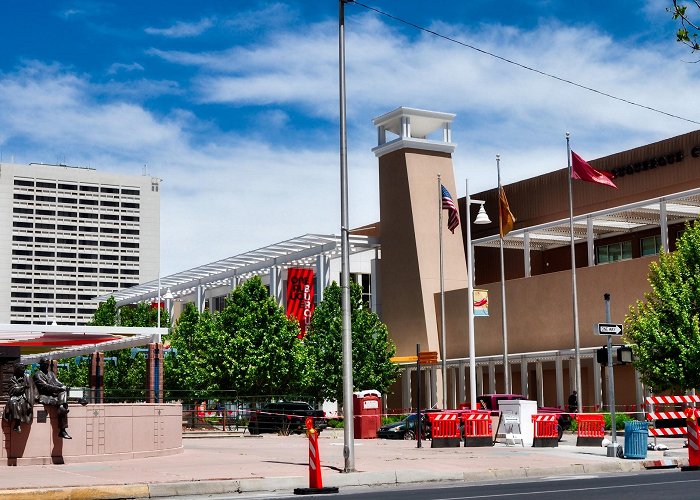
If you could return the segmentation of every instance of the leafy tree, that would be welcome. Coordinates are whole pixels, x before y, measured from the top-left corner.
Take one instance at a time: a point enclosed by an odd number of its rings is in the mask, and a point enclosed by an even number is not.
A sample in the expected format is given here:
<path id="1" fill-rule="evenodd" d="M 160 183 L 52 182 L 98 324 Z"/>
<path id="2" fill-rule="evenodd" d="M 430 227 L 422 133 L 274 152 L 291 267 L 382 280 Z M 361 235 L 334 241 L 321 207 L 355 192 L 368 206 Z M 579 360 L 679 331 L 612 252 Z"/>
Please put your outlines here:
<path id="1" fill-rule="evenodd" d="M 694 21 L 692 15 L 688 11 L 688 5 L 680 4 L 677 0 L 673 0 L 673 7 L 666 8 L 672 15 L 673 19 L 680 22 L 680 26 L 677 31 L 677 41 L 686 45 L 694 52 L 700 49 L 700 45 L 698 42 L 698 33 L 700 30 L 700 25 Z M 700 9 L 700 0 L 691 0 L 697 9 Z"/>
<path id="2" fill-rule="evenodd" d="M 100 303 L 93 316 L 93 319 L 87 324 L 94 326 L 117 326 L 118 309 L 115 298 L 111 295 L 108 300 Z"/>
<path id="3" fill-rule="evenodd" d="M 342 360 L 342 330 L 341 287 L 334 281 L 324 292 L 324 299 L 315 309 L 310 328 L 304 340 L 307 349 L 309 353 L 311 386 L 311 392 L 321 398 L 342 402 L 343 387 Z M 375 389 L 385 394 L 398 375 L 398 367 L 389 360 L 395 355 L 396 347 L 388 336 L 387 328 L 362 300 L 362 289 L 357 283 L 351 283 L 351 313 L 353 354 L 353 390 Z"/>
<path id="4" fill-rule="evenodd" d="M 269 294 L 259 277 L 255 277 L 238 286 L 227 298 L 225 307 L 218 316 L 221 334 L 218 338 L 214 349 L 207 353 L 213 375 L 220 389 L 236 389 L 240 396 L 284 395 L 288 396 L 297 395 L 306 384 L 306 358 L 303 344 L 298 338 L 299 328 L 297 323 L 287 318 L 282 310 Z"/>
<path id="5" fill-rule="evenodd" d="M 691 225 L 687 224 L 684 233 L 677 242 L 677 250 L 673 253 L 661 253 L 658 262 L 651 263 L 648 278 L 652 291 L 645 295 L 645 301 L 638 301 L 636 306 L 631 306 L 625 321 L 625 340 L 632 345 L 636 360 L 633 365 L 639 370 L 643 382 L 658 392 L 670 389 L 683 391 L 700 386 L 700 329 L 699 325 L 700 311 L 700 221 L 696 221 Z"/>

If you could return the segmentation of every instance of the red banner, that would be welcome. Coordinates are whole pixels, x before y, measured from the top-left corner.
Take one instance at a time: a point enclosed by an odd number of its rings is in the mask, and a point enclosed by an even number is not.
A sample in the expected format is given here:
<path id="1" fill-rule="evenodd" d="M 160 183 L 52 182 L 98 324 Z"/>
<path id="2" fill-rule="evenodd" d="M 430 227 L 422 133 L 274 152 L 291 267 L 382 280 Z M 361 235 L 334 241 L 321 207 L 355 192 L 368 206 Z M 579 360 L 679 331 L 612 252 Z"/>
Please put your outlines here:
<path id="1" fill-rule="evenodd" d="M 313 269 L 305 268 L 289 268 L 287 276 L 287 316 L 297 318 L 301 331 L 300 338 L 303 338 L 310 323 L 314 309 L 314 273 Z"/>

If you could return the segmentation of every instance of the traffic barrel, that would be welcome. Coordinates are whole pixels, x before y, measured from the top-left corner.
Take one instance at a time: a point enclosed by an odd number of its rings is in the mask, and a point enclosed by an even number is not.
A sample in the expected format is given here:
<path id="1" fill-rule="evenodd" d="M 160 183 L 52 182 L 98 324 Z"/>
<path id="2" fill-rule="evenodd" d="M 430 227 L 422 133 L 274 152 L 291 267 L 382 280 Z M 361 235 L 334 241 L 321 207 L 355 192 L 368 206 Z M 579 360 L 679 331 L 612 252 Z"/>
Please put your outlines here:
<path id="1" fill-rule="evenodd" d="M 309 488 L 294 488 L 294 494 L 304 495 L 338 493 L 338 487 L 323 487 L 318 440 L 318 434 L 314 427 L 313 417 L 307 417 L 305 423 L 309 440 Z"/>

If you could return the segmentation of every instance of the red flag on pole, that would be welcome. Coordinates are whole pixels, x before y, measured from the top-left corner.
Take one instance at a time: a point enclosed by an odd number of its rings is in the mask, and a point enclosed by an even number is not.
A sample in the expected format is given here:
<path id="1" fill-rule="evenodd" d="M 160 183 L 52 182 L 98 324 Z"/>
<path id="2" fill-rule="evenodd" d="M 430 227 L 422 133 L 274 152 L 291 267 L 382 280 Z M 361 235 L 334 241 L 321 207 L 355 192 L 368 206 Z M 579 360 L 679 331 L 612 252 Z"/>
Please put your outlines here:
<path id="1" fill-rule="evenodd" d="M 617 189 L 617 187 L 612 181 L 612 174 L 604 171 L 599 171 L 593 168 L 584 160 L 572 150 L 571 152 L 572 162 L 572 179 L 581 180 L 594 183 L 606 185 Z"/>

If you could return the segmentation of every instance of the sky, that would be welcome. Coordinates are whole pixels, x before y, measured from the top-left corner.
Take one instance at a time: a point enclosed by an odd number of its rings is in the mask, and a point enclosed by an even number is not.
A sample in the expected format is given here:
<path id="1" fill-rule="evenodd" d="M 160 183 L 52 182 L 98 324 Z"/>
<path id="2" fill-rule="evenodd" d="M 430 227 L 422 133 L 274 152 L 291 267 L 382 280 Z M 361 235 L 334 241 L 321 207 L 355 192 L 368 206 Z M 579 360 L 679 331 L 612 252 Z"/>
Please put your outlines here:
<path id="1" fill-rule="evenodd" d="M 163 276 L 309 233 L 340 234 L 340 203 L 338 55 L 338 2 L 334 0 L 229 1 L 141 0 L 1 0 L 2 40 L 0 47 L 0 163 L 59 163 L 139 176 L 145 172 L 161 179 L 161 272 Z M 624 99 L 700 123 L 700 97 L 696 84 L 700 79 L 700 56 L 674 41 L 676 26 L 666 10 L 671 0 L 510 0 L 505 2 L 437 0 L 366 0 L 345 5 L 349 217 L 351 228 L 379 221 L 378 163 L 372 151 L 378 138 L 371 119 L 402 106 L 454 113 L 453 131 L 456 196 L 465 196 L 464 179 L 468 178 L 471 194 L 497 186 L 495 155 L 500 154 L 502 183 L 506 184 L 566 167 L 565 133 L 570 132 L 572 149 L 589 160 L 699 129 L 700 125 L 620 101 Z M 442 35 L 451 41 L 380 14 L 372 8 Z M 562 80 L 600 91 L 590 91 Z"/>

